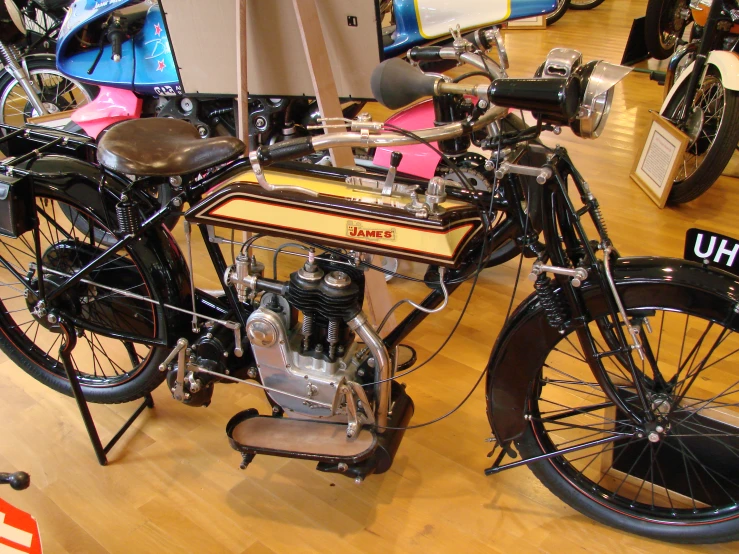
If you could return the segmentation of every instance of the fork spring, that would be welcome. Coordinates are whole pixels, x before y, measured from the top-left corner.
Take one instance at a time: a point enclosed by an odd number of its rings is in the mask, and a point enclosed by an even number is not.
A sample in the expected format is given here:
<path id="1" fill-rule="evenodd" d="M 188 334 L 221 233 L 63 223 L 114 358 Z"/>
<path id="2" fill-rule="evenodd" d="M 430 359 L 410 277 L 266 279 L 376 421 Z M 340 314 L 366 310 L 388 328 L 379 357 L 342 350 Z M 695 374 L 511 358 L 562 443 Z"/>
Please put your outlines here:
<path id="1" fill-rule="evenodd" d="M 548 324 L 563 333 L 565 323 L 567 316 L 565 309 L 563 300 L 557 292 L 551 279 L 544 274 L 540 274 L 534 284 L 534 286 L 540 302 L 545 311 Z"/>

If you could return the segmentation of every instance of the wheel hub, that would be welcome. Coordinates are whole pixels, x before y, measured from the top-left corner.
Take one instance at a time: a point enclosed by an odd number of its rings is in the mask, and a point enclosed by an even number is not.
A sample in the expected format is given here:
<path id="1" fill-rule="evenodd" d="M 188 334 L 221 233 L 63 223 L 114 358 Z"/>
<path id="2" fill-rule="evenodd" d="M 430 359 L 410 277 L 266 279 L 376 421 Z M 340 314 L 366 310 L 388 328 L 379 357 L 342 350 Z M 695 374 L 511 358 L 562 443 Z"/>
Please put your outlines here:
<path id="1" fill-rule="evenodd" d="M 705 116 L 704 111 L 699 107 L 694 107 L 685 124 L 684 130 L 690 140 L 690 146 L 694 145 L 698 138 L 703 127 Z"/>

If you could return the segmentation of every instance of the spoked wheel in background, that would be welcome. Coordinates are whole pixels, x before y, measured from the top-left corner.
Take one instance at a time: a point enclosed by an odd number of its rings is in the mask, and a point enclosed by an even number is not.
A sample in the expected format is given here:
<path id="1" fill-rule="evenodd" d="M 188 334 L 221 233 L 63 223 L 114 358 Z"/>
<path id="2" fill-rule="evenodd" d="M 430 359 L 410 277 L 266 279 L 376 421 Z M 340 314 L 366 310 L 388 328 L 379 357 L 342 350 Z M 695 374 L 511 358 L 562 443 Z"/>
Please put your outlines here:
<path id="1" fill-rule="evenodd" d="M 655 418 L 650 431 L 642 432 L 603 392 L 593 376 L 574 331 L 555 340 L 530 393 L 528 404 L 529 428 L 517 444 L 524 458 L 550 453 L 599 439 L 618 437 L 616 441 L 531 464 L 530 469 L 559 498 L 587 516 L 616 528 L 660 540 L 684 543 L 712 543 L 739 539 L 739 348 L 739 334 L 716 320 L 717 311 L 701 305 L 685 305 L 675 298 L 686 298 L 683 294 L 656 300 L 650 305 L 628 307 L 628 311 L 645 344 L 646 362 L 635 353 L 631 354 L 637 369 L 637 378 L 647 391 L 647 410 L 637 396 L 634 379 L 619 356 L 606 354 L 599 359 L 622 400 L 644 418 L 648 412 Z M 588 323 L 600 353 L 611 352 L 612 332 L 602 319 Z M 726 306 L 721 319 L 733 308 Z M 597 312 L 590 317 L 602 318 Z"/>
<path id="2" fill-rule="evenodd" d="M 602 4 L 606 0 L 570 0 L 570 9 L 577 10 L 589 10 L 597 7 Z"/>
<path id="3" fill-rule="evenodd" d="M 32 58 L 27 59 L 28 69 L 32 82 L 39 94 L 40 100 L 50 114 L 76 109 L 91 101 L 95 93 L 94 89 L 62 75 L 56 68 L 54 60 L 50 58 Z M 24 89 L 8 72 L 4 71 L 0 79 L 0 123 L 17 126 L 23 126 L 30 118 L 38 116 Z"/>
<path id="4" fill-rule="evenodd" d="M 33 233 L 28 231 L 17 239 L 0 237 L 0 253 L 30 285 L 30 291 L 7 268 L 0 268 L 0 348 L 26 372 L 49 387 L 66 394 L 72 393 L 58 353 L 62 340 L 61 328 L 48 314 L 53 310 L 74 323 L 78 334 L 77 345 L 71 356 L 86 398 L 90 401 L 104 403 L 126 402 L 141 397 L 155 388 L 165 377 L 157 368 L 166 355 L 165 349 L 146 344 L 162 338 L 164 326 L 161 307 L 141 298 L 132 298 L 131 293 L 152 301 L 156 294 L 146 246 L 137 241 L 88 274 L 85 280 L 61 295 L 42 311 L 38 310 L 39 277 Z M 40 183 L 36 186 L 41 246 L 40 251 L 47 294 L 62 285 L 70 275 L 107 249 L 110 233 L 101 216 L 88 207 L 61 198 Z M 74 219 L 86 218 L 84 234 Z M 72 221 L 61 213 L 74 213 Z"/>
<path id="5" fill-rule="evenodd" d="M 649 53 L 654 58 L 660 60 L 670 57 L 675 50 L 677 43 L 690 20 L 685 14 L 689 14 L 688 6 L 690 0 L 649 0 L 647 5 L 645 25 L 645 39 Z"/>
<path id="6" fill-rule="evenodd" d="M 711 66 L 699 86 L 687 116 L 682 115 L 686 112 L 686 103 L 687 81 L 683 81 L 680 88 L 661 115 L 676 123 L 691 139 L 684 156 L 683 165 L 679 170 L 672 187 L 668 201 L 674 204 L 689 202 L 703 194 L 720 176 L 728 164 L 739 142 L 739 92 L 725 88 L 718 71 Z"/>
<path id="7" fill-rule="evenodd" d="M 564 16 L 570 5 L 571 0 L 558 0 L 558 4 L 556 10 L 550 14 L 546 15 L 546 22 L 547 26 L 552 25 Z"/>

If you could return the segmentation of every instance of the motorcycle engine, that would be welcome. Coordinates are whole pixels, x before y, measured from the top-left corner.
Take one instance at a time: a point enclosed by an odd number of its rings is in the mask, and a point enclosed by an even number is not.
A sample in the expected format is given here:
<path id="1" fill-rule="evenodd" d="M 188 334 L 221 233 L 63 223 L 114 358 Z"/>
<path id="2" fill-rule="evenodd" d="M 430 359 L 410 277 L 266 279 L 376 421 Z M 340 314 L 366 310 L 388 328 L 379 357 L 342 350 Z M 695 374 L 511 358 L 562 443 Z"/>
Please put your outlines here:
<path id="1" fill-rule="evenodd" d="M 348 265 L 339 264 L 327 258 L 318 257 L 308 262 L 299 270 L 291 274 L 285 294 L 269 293 L 264 294 L 257 309 L 249 316 L 246 326 L 246 336 L 250 342 L 262 384 L 270 389 L 268 395 L 286 411 L 309 417 L 326 418 L 332 417 L 340 386 L 343 382 L 354 381 L 359 365 L 354 356 L 357 350 L 353 334 L 347 323 L 361 311 L 364 291 L 364 273 Z M 303 315 L 299 321 L 297 313 Z"/>

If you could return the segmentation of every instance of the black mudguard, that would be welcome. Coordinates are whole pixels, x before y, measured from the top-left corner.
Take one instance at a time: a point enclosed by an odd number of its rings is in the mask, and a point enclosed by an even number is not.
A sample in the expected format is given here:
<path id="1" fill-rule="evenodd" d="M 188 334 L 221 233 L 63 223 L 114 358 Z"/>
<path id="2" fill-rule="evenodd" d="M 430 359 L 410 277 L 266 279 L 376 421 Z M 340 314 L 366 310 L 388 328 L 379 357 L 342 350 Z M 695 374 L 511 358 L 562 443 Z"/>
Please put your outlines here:
<path id="1" fill-rule="evenodd" d="M 486 398 L 489 422 L 498 441 L 504 443 L 519 437 L 525 430 L 527 422 L 524 418 L 527 398 L 533 380 L 537 375 L 552 347 L 562 338 L 557 331 L 548 325 L 545 314 L 534 293 L 518 307 L 497 339 L 487 367 Z M 696 263 L 680 259 L 654 257 L 620 258 L 614 267 L 614 279 L 625 307 L 661 308 L 674 305 L 678 302 L 685 306 L 700 305 L 712 320 L 739 332 L 739 280 L 727 272 L 708 268 Z M 585 283 L 581 289 L 590 317 L 599 317 L 608 313 L 605 297 L 598 287 Z"/>
<path id="2" fill-rule="evenodd" d="M 44 176 L 34 176 L 34 186 L 63 201 L 70 201 L 90 207 L 95 214 L 112 229 L 116 229 L 115 205 L 123 189 L 122 185 L 111 180 L 107 182 L 101 195 L 99 191 L 100 169 L 86 162 L 66 156 L 51 155 L 40 157 L 26 167 Z M 154 288 L 151 293 L 155 300 L 185 309 L 191 310 L 189 270 L 184 257 L 168 230 L 162 225 L 150 230 L 131 246 L 132 253 L 149 272 Z M 163 332 L 157 334 L 169 346 L 173 346 L 179 337 L 189 334 L 189 319 L 174 311 L 164 309 L 158 325 Z M 129 195 L 134 194 L 137 202 L 150 209 L 154 208 L 148 195 L 134 190 Z"/>

